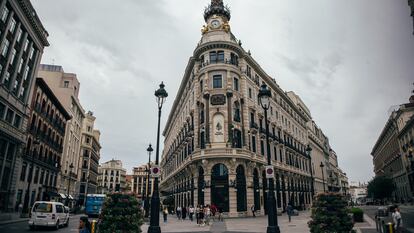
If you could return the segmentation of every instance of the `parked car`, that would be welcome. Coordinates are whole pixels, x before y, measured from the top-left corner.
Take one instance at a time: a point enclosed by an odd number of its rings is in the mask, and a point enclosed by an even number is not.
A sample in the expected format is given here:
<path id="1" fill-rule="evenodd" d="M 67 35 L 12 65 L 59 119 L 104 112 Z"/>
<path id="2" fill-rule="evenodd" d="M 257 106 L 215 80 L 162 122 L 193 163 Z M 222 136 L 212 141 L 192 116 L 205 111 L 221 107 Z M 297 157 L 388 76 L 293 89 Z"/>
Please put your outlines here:
<path id="1" fill-rule="evenodd" d="M 62 226 L 67 226 L 69 222 L 69 213 L 68 209 L 62 203 L 56 202 L 39 201 L 34 203 L 30 213 L 30 218 L 28 222 L 30 229 L 34 229 L 39 226 L 54 227 L 52 228 L 58 229 Z"/>

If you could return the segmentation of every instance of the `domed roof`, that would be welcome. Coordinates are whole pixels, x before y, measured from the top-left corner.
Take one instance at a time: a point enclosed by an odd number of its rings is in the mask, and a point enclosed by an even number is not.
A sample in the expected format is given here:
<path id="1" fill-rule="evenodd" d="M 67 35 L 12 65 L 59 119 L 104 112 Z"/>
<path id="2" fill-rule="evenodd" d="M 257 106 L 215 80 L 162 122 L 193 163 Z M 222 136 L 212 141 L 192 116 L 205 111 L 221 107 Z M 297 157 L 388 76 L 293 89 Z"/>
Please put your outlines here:
<path id="1" fill-rule="evenodd" d="M 206 22 L 210 16 L 211 17 L 213 15 L 219 15 L 223 16 L 229 20 L 230 20 L 231 16 L 229 7 L 228 6 L 224 6 L 223 0 L 211 0 L 211 4 L 209 4 L 206 8 L 204 12 L 204 18 Z"/>

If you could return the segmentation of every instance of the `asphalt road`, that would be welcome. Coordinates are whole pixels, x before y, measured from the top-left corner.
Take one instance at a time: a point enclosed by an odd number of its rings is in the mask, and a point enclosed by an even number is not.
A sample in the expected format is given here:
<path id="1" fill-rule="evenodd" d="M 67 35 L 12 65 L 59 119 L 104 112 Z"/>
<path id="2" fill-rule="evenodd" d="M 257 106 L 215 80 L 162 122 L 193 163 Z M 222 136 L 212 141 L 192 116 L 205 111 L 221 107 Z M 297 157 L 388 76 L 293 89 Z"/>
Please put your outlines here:
<path id="1" fill-rule="evenodd" d="M 414 206 L 400 206 L 400 211 L 402 216 L 403 222 L 403 227 L 407 230 L 404 232 L 410 233 L 414 233 Z M 362 210 L 363 208 L 365 213 L 366 214 L 374 220 L 375 220 L 375 215 L 377 210 L 379 206 L 361 206 Z"/>
<path id="2" fill-rule="evenodd" d="M 68 233 L 76 233 L 80 230 L 78 230 L 79 223 L 79 219 L 81 215 L 75 215 L 70 217 L 69 226 L 67 227 L 62 227 L 58 230 L 57 230 L 50 228 L 38 228 L 34 231 L 31 231 L 28 226 L 28 222 L 26 221 L 17 223 L 2 225 L 0 225 L 0 232 L 3 233 L 23 233 L 34 232 L 39 233 L 46 232 L 51 233 L 49 232 Z"/>

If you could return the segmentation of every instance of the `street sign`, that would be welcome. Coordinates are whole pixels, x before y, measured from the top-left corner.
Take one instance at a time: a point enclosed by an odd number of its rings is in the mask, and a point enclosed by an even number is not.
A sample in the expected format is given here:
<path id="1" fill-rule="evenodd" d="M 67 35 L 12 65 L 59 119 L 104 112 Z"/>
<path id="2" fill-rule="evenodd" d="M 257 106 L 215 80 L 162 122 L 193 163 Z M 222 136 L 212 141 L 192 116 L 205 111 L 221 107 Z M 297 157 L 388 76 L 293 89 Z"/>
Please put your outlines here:
<path id="1" fill-rule="evenodd" d="M 267 165 L 269 166 L 265 166 L 266 176 L 266 178 L 274 178 L 274 167 L 271 165 Z"/>
<path id="2" fill-rule="evenodd" d="M 153 178 L 157 178 L 160 176 L 161 170 L 160 172 L 160 167 L 157 165 L 153 165 L 151 168 L 151 177 Z"/>

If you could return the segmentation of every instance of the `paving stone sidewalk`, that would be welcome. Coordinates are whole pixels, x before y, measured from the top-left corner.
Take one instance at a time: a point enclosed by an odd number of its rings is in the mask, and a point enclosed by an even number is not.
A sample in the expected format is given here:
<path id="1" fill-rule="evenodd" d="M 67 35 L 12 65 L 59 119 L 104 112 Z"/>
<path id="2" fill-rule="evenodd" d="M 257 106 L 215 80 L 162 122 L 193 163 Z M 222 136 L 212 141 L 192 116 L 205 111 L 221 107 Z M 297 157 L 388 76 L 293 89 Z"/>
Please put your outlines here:
<path id="1" fill-rule="evenodd" d="M 262 216 L 254 218 L 235 218 L 227 219 L 223 222 L 216 222 L 212 221 L 210 226 L 198 226 L 195 221 L 193 222 L 187 220 L 183 221 L 179 220 L 174 216 L 170 215 L 167 223 L 162 222 L 162 217 L 160 217 L 160 226 L 163 232 L 174 233 L 185 232 L 200 233 L 204 232 L 219 233 L 262 233 L 266 232 L 267 222 L 267 216 Z M 309 231 L 307 224 L 310 218 L 310 212 L 300 212 L 300 216 L 293 216 L 291 222 L 289 223 L 287 215 L 278 216 L 278 221 L 281 232 L 298 233 L 308 233 Z M 142 232 L 147 232 L 148 226 L 148 222 L 142 226 Z"/>

